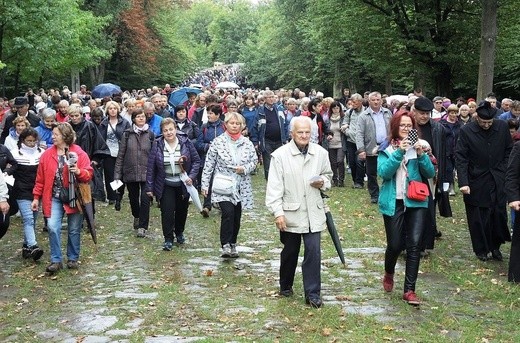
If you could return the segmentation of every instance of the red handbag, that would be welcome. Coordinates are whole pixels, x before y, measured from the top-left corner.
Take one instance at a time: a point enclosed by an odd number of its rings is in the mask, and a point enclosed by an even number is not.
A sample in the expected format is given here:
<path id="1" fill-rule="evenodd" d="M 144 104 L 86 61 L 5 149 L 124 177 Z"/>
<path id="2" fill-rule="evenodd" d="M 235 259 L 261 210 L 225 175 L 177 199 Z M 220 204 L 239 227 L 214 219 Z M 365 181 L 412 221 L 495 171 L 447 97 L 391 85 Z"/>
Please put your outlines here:
<path id="1" fill-rule="evenodd" d="M 427 185 L 424 183 L 418 181 L 412 180 L 411 180 L 408 185 L 407 194 L 406 196 L 411 200 L 420 201 L 424 201 L 428 198 L 429 194 L 429 190 Z"/>

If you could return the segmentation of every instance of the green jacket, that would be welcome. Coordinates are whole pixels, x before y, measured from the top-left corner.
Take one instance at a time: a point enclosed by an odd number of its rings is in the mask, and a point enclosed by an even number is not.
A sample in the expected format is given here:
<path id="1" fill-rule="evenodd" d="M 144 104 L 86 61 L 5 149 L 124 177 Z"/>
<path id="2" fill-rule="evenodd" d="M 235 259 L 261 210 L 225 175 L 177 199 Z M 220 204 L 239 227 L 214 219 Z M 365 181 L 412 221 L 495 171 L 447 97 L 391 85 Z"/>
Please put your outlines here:
<path id="1" fill-rule="evenodd" d="M 404 157 L 404 153 L 400 149 L 394 150 L 393 146 L 388 146 L 385 150 L 379 150 L 377 168 L 377 173 L 383 180 L 379 195 L 379 209 L 382 214 L 392 216 L 395 214 L 396 195 L 396 173 Z M 414 180 L 423 182 L 430 178 L 434 177 L 435 173 L 434 167 L 428 155 L 425 153 L 416 159 L 409 160 L 407 164 L 407 169 L 408 175 L 406 179 L 406 188 L 409 181 Z M 424 202 L 411 200 L 405 197 L 404 201 L 405 207 L 428 207 L 428 198 Z"/>

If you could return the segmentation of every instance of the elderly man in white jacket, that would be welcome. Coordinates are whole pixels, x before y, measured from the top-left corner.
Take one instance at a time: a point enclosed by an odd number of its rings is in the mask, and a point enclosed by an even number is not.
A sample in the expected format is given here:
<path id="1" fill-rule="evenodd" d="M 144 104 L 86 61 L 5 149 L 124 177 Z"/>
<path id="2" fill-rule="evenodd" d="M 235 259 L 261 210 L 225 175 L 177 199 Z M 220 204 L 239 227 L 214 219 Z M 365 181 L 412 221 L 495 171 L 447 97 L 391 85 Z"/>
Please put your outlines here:
<path id="1" fill-rule="evenodd" d="M 302 237 L 305 249 L 302 270 L 306 304 L 318 308 L 322 306 L 321 293 L 321 264 L 320 233 L 325 229 L 326 221 L 323 201 L 320 191 L 330 189 L 332 173 L 327 151 L 317 144 L 310 143 L 311 131 L 311 122 L 309 118 L 300 116 L 292 119 L 290 125 L 291 142 L 277 149 L 272 155 L 266 194 L 266 205 L 274 216 L 276 225 L 280 232 L 280 239 L 284 246 L 281 253 L 280 270 L 280 296 L 291 296 L 293 292 L 293 283 Z"/>

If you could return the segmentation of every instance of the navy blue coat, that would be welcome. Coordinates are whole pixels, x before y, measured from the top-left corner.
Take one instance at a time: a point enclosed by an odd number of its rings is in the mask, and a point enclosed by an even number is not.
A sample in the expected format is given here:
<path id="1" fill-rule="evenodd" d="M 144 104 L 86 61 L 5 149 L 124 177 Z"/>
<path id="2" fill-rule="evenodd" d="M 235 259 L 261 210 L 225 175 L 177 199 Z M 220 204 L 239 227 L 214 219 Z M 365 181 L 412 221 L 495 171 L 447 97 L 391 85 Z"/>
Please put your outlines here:
<path id="1" fill-rule="evenodd" d="M 148 157 L 148 162 L 146 182 L 146 192 L 153 192 L 156 197 L 160 200 L 163 193 L 166 176 L 164 166 L 164 138 L 161 136 L 155 140 Z M 200 158 L 194 146 L 186 134 L 180 131 L 177 131 L 177 138 L 180 144 L 180 151 L 182 156 L 186 158 L 183 164 L 183 168 L 194 183 L 196 182 L 198 173 L 200 168 Z M 184 198 L 189 196 L 186 188 L 184 184 L 182 184 L 183 194 Z"/>

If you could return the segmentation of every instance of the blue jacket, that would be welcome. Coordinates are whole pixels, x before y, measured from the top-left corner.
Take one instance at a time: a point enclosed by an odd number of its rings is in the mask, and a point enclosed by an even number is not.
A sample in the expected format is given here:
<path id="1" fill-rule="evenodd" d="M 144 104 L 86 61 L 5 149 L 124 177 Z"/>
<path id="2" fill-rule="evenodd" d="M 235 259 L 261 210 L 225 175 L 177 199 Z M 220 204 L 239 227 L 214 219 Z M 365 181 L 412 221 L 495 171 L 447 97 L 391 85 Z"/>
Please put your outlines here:
<path id="1" fill-rule="evenodd" d="M 164 165 L 164 139 L 162 136 L 155 140 L 148 156 L 148 160 L 146 180 L 146 192 L 153 192 L 156 197 L 160 200 L 163 194 L 165 179 L 166 177 Z M 190 178 L 195 182 L 200 168 L 200 158 L 194 146 L 186 134 L 180 131 L 177 131 L 177 138 L 179 142 L 181 155 L 186 157 L 186 158 L 182 166 Z M 185 198 L 189 196 L 186 187 L 182 183 L 183 195 Z"/>
<path id="2" fill-rule="evenodd" d="M 218 136 L 225 132 L 225 128 L 224 123 L 219 119 L 213 123 L 209 122 L 202 125 L 197 140 L 196 148 L 199 153 L 201 157 L 206 155 L 206 154 L 209 149 L 210 143 Z"/>
<path id="3" fill-rule="evenodd" d="M 46 127 L 43 120 L 42 120 L 38 126 L 35 130 L 38 132 L 40 142 L 41 141 L 45 141 L 47 146 L 48 147 L 49 147 L 53 145 L 52 134 L 52 129 Z"/>
<path id="4" fill-rule="evenodd" d="M 160 125 L 163 119 L 162 117 L 156 114 L 154 114 L 151 118 L 150 120 L 147 120 L 148 126 L 149 124 L 149 129 L 153 132 L 155 136 L 160 136 L 161 134 L 161 130 Z"/>
<path id="5" fill-rule="evenodd" d="M 258 136 L 257 138 L 258 131 L 256 128 L 257 124 L 256 120 L 258 111 L 257 107 L 254 107 L 251 109 L 246 106 L 244 106 L 241 112 L 242 116 L 245 118 L 247 130 L 248 132 L 248 137 L 255 146 L 258 144 Z"/>
<path id="6" fill-rule="evenodd" d="M 506 121 L 510 119 L 519 119 L 514 116 L 513 116 L 511 111 L 508 111 L 503 113 L 498 116 L 498 119 L 502 120 L 506 120 Z"/>
<path id="7" fill-rule="evenodd" d="M 378 156 L 377 165 L 377 173 L 383 180 L 379 195 L 379 209 L 382 214 L 392 216 L 395 214 L 396 197 L 396 173 L 404 157 L 404 153 L 400 149 L 394 150 L 387 140 L 381 146 Z M 434 167 L 428 155 L 424 152 L 419 158 L 409 160 L 406 166 L 408 174 L 406 180 L 406 185 L 412 180 L 423 182 L 430 178 L 434 177 L 435 173 Z M 428 208 L 428 199 L 421 202 L 408 199 L 405 195 L 404 203 L 406 207 L 419 207 Z"/>
<path id="8" fill-rule="evenodd" d="M 258 135 L 255 131 L 254 135 L 259 138 L 258 139 L 260 151 L 264 151 L 265 143 L 266 122 L 265 113 L 265 105 L 258 107 L 258 112 L 256 121 L 256 125 L 254 126 L 255 130 L 258 130 Z M 288 139 L 288 122 L 286 122 L 285 117 L 283 111 L 277 111 L 281 134 L 281 140 L 282 144 L 287 143 Z M 276 103 L 273 108 L 277 109 Z"/>

